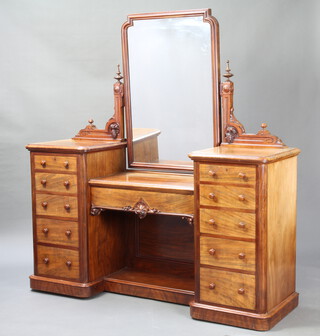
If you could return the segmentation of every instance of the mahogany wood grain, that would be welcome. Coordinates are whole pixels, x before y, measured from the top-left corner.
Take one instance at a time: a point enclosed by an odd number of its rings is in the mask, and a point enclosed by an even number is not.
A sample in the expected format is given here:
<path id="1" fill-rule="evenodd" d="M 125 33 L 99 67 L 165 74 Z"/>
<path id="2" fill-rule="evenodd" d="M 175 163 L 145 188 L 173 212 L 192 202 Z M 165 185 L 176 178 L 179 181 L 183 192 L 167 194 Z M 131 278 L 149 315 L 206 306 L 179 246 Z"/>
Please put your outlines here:
<path id="1" fill-rule="evenodd" d="M 256 170 L 254 166 L 248 166 L 244 165 L 240 166 L 230 165 L 206 164 L 200 164 L 200 181 L 213 182 L 218 182 L 246 184 L 255 184 L 256 180 Z"/>
<path id="2" fill-rule="evenodd" d="M 38 155 L 34 155 L 34 159 L 35 169 L 44 171 L 51 170 L 66 172 L 76 172 L 77 168 L 77 160 L 75 156 L 55 155 L 48 155 L 36 154 Z"/>
<path id="3" fill-rule="evenodd" d="M 254 239 L 256 235 L 256 215 L 252 213 L 247 213 L 236 211 L 224 211 L 220 209 L 212 209 L 200 208 L 200 232 L 204 233 L 220 235 L 242 238 L 249 238 Z"/>
<path id="4" fill-rule="evenodd" d="M 38 271 L 37 275 L 50 276 L 71 279 L 78 279 L 80 274 L 79 271 L 79 252 L 74 250 L 65 249 L 53 247 L 38 245 L 37 249 Z"/>
<path id="5" fill-rule="evenodd" d="M 77 175 L 65 174 L 43 173 L 35 173 L 35 187 L 37 191 L 52 192 L 64 193 L 71 194 L 77 193 Z"/>
<path id="6" fill-rule="evenodd" d="M 75 220 L 78 216 L 78 202 L 77 197 L 70 196 L 54 195 L 44 194 L 36 194 L 36 214 L 38 215 L 59 216 L 57 217 L 75 218 Z"/>
<path id="7" fill-rule="evenodd" d="M 248 309 L 254 310 L 255 308 L 256 297 L 255 292 L 255 276 L 253 275 L 211 269 L 202 267 L 200 270 L 200 300 L 206 302 Z"/>
<path id="8" fill-rule="evenodd" d="M 267 289 L 268 311 L 295 291 L 296 237 L 296 206 L 297 184 L 297 157 L 274 163 L 268 167 L 268 241 L 267 258 L 268 262 L 267 285 Z"/>
<path id="9" fill-rule="evenodd" d="M 206 265 L 222 267 L 241 270 L 255 272 L 255 242 L 249 242 L 232 240 L 202 236 L 200 238 L 200 263 Z"/>
<path id="10" fill-rule="evenodd" d="M 200 185 L 200 204 L 206 206 L 210 206 L 227 207 L 237 209 L 244 209 L 255 210 L 256 202 L 255 198 L 256 196 L 254 188 L 246 187 L 240 187 L 224 185 Z"/>
<path id="11" fill-rule="evenodd" d="M 79 243 L 78 222 L 44 218 L 36 218 L 37 226 L 37 242 L 45 243 L 56 244 L 75 247 L 79 247 Z"/>

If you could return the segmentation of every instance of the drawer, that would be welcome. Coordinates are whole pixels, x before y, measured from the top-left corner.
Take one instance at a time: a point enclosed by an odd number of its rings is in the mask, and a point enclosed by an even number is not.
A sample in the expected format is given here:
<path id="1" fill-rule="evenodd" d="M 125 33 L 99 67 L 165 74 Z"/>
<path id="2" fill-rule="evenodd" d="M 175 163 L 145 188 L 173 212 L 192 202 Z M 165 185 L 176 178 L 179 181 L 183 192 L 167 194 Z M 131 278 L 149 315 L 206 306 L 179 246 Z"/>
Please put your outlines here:
<path id="1" fill-rule="evenodd" d="M 200 268 L 200 300 L 212 303 L 248 309 L 254 310 L 256 305 L 255 286 L 255 276 L 246 274 L 204 268 Z"/>
<path id="2" fill-rule="evenodd" d="M 78 218 L 78 206 L 77 197 L 67 196 L 54 195 L 40 194 L 36 194 L 36 214 L 39 215 L 57 216 L 61 217 L 74 218 Z"/>
<path id="3" fill-rule="evenodd" d="M 239 187 L 220 185 L 200 185 L 200 205 L 211 206 L 215 206 L 245 209 L 255 210 L 255 188 L 245 187 Z"/>
<path id="4" fill-rule="evenodd" d="M 205 233 L 222 235 L 236 237 L 245 238 L 249 238 L 254 239 L 256 234 L 256 228 L 255 221 L 256 217 L 255 214 L 236 211 L 226 211 L 214 209 L 209 209 L 201 208 L 200 211 L 200 232 Z"/>
<path id="5" fill-rule="evenodd" d="M 192 214 L 194 213 L 194 200 L 193 195 L 163 192 L 157 192 L 134 190 L 110 188 L 91 187 L 92 203 L 96 206 L 113 207 L 122 209 L 126 207 L 133 208 L 138 202 L 142 201 L 147 204 L 150 209 L 156 209 L 163 213 Z"/>
<path id="6" fill-rule="evenodd" d="M 35 169 L 46 170 L 57 170 L 65 172 L 76 172 L 77 170 L 77 158 L 73 156 L 48 155 L 44 155 L 38 154 L 34 156 L 34 165 Z"/>
<path id="7" fill-rule="evenodd" d="M 255 271 L 255 242 L 248 242 L 216 238 L 201 236 L 200 239 L 200 264 L 206 265 L 229 268 L 241 270 L 251 271 Z"/>
<path id="8" fill-rule="evenodd" d="M 54 247 L 50 247 L 38 245 L 37 248 L 37 271 L 38 275 L 52 276 L 57 277 L 72 279 L 79 279 L 79 253 L 78 251 L 59 248 Z"/>
<path id="9" fill-rule="evenodd" d="M 43 218 L 37 218 L 36 223 L 37 238 L 37 242 L 47 243 L 58 244 L 75 247 L 79 247 L 79 243 L 78 222 L 51 219 Z"/>
<path id="10" fill-rule="evenodd" d="M 35 173 L 35 187 L 37 191 L 63 192 L 66 193 L 77 193 L 77 175 L 64 174 L 42 173 Z"/>
<path id="11" fill-rule="evenodd" d="M 213 182 L 225 182 L 230 183 L 251 184 L 255 184 L 256 180 L 256 171 L 255 167 L 251 166 L 238 166 L 228 165 L 206 164 L 200 164 L 200 181 Z"/>

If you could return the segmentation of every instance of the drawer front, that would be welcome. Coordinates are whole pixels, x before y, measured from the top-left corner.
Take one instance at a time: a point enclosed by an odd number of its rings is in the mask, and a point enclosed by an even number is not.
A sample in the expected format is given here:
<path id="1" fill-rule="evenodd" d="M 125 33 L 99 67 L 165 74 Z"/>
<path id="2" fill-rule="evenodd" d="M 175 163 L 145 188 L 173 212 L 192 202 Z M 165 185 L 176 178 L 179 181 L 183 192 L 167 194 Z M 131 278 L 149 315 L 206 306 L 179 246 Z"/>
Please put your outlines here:
<path id="1" fill-rule="evenodd" d="M 193 195 L 179 194 L 162 192 L 155 192 L 121 189 L 107 188 L 91 187 L 92 198 L 92 202 L 95 206 L 116 207 L 114 208 L 134 207 L 141 199 L 146 203 L 147 203 L 150 209 L 156 209 L 164 213 L 193 214 L 194 212 L 194 201 Z"/>
<path id="2" fill-rule="evenodd" d="M 200 232 L 203 233 L 216 234 L 235 237 L 245 238 L 249 238 L 254 239 L 256 234 L 256 228 L 255 221 L 256 217 L 255 214 L 229 210 L 230 211 L 226 211 L 214 209 L 209 209 L 202 208 L 200 211 Z"/>
<path id="3" fill-rule="evenodd" d="M 255 276 L 246 274 L 204 268 L 200 268 L 200 300 L 212 303 L 254 310 L 256 305 L 255 292 Z"/>
<path id="4" fill-rule="evenodd" d="M 77 159 L 76 157 L 68 156 L 50 155 L 46 155 L 36 154 L 38 155 L 34 155 L 34 165 L 35 169 L 48 170 L 57 170 L 65 172 L 76 172 L 77 170 Z"/>
<path id="5" fill-rule="evenodd" d="M 239 183 L 242 184 L 255 184 L 256 180 L 256 171 L 255 167 L 249 166 L 251 167 L 245 166 L 234 166 L 211 164 L 200 164 L 200 181 L 215 182 Z"/>
<path id="6" fill-rule="evenodd" d="M 200 264 L 206 265 L 229 268 L 250 271 L 255 271 L 255 242 L 248 242 L 216 238 L 201 236 L 200 239 Z"/>
<path id="7" fill-rule="evenodd" d="M 211 206 L 217 206 L 234 208 L 255 210 L 255 189 L 253 188 L 238 187 L 221 185 L 200 185 L 200 205 Z"/>
<path id="8" fill-rule="evenodd" d="M 79 271 L 79 253 L 78 251 L 38 245 L 37 248 L 37 265 L 38 275 L 54 276 L 71 279 L 78 279 L 80 274 Z"/>
<path id="9" fill-rule="evenodd" d="M 77 222 L 58 220 L 43 218 L 37 218 L 36 222 L 37 232 L 37 242 L 47 243 L 58 244 L 75 247 L 79 247 L 79 241 L 78 224 Z"/>
<path id="10" fill-rule="evenodd" d="M 54 195 L 40 194 L 36 194 L 36 214 L 39 215 L 57 216 L 61 217 L 74 218 L 78 218 L 78 206 L 77 197 L 66 196 Z"/>
<path id="11" fill-rule="evenodd" d="M 35 173 L 35 187 L 37 191 L 63 192 L 66 193 L 77 193 L 77 175 L 63 174 L 41 173 Z"/>

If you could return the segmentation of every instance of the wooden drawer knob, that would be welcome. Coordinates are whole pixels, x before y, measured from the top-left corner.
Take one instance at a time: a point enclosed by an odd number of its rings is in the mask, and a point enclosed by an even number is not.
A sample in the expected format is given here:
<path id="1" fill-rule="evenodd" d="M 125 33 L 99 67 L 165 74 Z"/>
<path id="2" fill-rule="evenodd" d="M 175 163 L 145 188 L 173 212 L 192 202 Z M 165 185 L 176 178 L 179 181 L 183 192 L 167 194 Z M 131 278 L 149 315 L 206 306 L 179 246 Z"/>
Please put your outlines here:
<path id="1" fill-rule="evenodd" d="M 66 230 L 65 233 L 66 236 L 69 237 L 70 237 L 72 232 L 70 231 L 72 230 Z"/>
<path id="2" fill-rule="evenodd" d="M 43 260 L 44 264 L 48 264 L 49 262 L 49 258 L 44 258 Z"/>
<path id="3" fill-rule="evenodd" d="M 44 201 L 44 202 L 41 203 L 41 204 L 43 208 L 47 208 L 48 204 L 48 203 Z"/>
<path id="4" fill-rule="evenodd" d="M 216 226 L 216 223 L 214 219 L 210 219 L 209 222 L 210 225 Z"/>
<path id="5" fill-rule="evenodd" d="M 239 228 L 244 229 L 246 226 L 247 225 L 243 222 L 239 222 L 238 226 L 239 224 Z"/>
<path id="6" fill-rule="evenodd" d="M 211 170 L 209 170 L 208 174 L 212 177 L 216 177 L 216 175 L 217 175 L 215 171 Z"/>
<path id="7" fill-rule="evenodd" d="M 42 160 L 40 163 L 42 167 L 45 167 L 46 165 L 46 160 Z"/>
<path id="8" fill-rule="evenodd" d="M 64 162 L 64 166 L 67 170 L 69 167 L 69 162 L 67 161 Z"/>
<path id="9" fill-rule="evenodd" d="M 238 288 L 238 294 L 243 295 L 245 293 L 245 289 L 244 288 L 240 288 L 239 290 Z"/>
<path id="10" fill-rule="evenodd" d="M 70 204 L 65 204 L 64 207 L 66 211 L 70 211 L 71 207 Z"/>
<path id="11" fill-rule="evenodd" d="M 71 267 L 72 263 L 69 259 L 67 262 L 66 260 L 66 265 L 67 267 Z"/>
<path id="12" fill-rule="evenodd" d="M 215 201 L 216 201 L 216 195 L 214 193 L 210 193 L 209 196 L 209 198 Z"/>
<path id="13" fill-rule="evenodd" d="M 246 200 L 245 195 L 242 195 L 242 194 L 238 196 L 238 199 L 241 201 L 245 201 Z"/>
<path id="14" fill-rule="evenodd" d="M 209 251 L 210 256 L 211 255 L 215 255 L 216 251 L 215 249 L 211 248 Z"/>
<path id="15" fill-rule="evenodd" d="M 63 183 L 66 188 L 68 188 L 70 185 L 70 181 L 68 180 Z"/>
<path id="16" fill-rule="evenodd" d="M 49 230 L 48 228 L 45 228 L 42 230 L 44 234 L 48 234 Z"/>
<path id="17" fill-rule="evenodd" d="M 238 259 L 244 259 L 246 257 L 245 253 L 239 253 L 238 257 L 240 258 Z"/>
<path id="18" fill-rule="evenodd" d="M 46 179 L 42 179 L 41 182 L 41 184 L 45 187 L 47 183 L 47 180 Z"/>
<path id="19" fill-rule="evenodd" d="M 209 289 L 213 290 L 214 288 L 215 290 L 216 285 L 214 283 L 210 283 L 209 285 Z"/>
<path id="20" fill-rule="evenodd" d="M 247 177 L 245 173 L 241 172 L 238 174 L 238 175 L 240 179 L 247 180 Z"/>

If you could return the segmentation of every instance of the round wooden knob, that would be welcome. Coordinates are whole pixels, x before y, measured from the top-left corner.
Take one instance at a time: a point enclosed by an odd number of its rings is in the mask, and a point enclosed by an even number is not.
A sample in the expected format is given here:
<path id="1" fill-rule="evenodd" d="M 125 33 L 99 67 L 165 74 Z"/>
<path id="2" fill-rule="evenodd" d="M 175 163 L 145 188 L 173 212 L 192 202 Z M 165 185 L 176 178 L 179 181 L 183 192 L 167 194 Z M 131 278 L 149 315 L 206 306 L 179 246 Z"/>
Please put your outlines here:
<path id="1" fill-rule="evenodd" d="M 41 162 L 41 166 L 44 167 L 46 166 L 46 160 L 42 160 Z"/>
<path id="2" fill-rule="evenodd" d="M 244 259 L 246 257 L 245 253 L 239 253 L 238 257 L 240 258 L 238 259 Z"/>
<path id="3" fill-rule="evenodd" d="M 66 263 L 67 267 L 71 267 L 72 263 L 69 259 L 67 262 L 66 260 Z"/>
<path id="4" fill-rule="evenodd" d="M 211 170 L 210 169 L 208 173 L 211 177 L 215 177 L 217 175 L 215 171 Z"/>
<path id="5" fill-rule="evenodd" d="M 66 188 L 68 188 L 70 185 L 70 181 L 68 180 L 63 183 Z"/>
<path id="6" fill-rule="evenodd" d="M 69 211 L 71 208 L 70 204 L 65 204 L 64 207 L 66 211 Z"/>
<path id="7" fill-rule="evenodd" d="M 245 201 L 246 197 L 245 199 L 245 195 L 239 195 L 238 198 L 240 201 Z"/>
<path id="8" fill-rule="evenodd" d="M 72 230 L 66 230 L 65 235 L 68 237 L 70 237 L 72 232 L 70 231 Z"/>
<path id="9" fill-rule="evenodd" d="M 247 225 L 243 222 L 239 222 L 238 226 L 240 227 L 238 228 L 244 229 L 246 226 Z"/>
<path id="10" fill-rule="evenodd" d="M 49 262 L 49 258 L 44 258 L 43 260 L 44 264 L 48 264 Z"/>
<path id="11" fill-rule="evenodd" d="M 248 179 L 247 178 L 246 174 L 242 172 L 241 172 L 238 174 L 239 178 L 240 178 L 244 180 Z"/>
<path id="12" fill-rule="evenodd" d="M 214 219 L 210 219 L 209 222 L 209 224 L 215 226 L 216 224 L 215 220 Z"/>
<path id="13" fill-rule="evenodd" d="M 44 234 L 47 234 L 49 231 L 49 229 L 47 228 L 45 228 L 42 230 Z"/>
<path id="14" fill-rule="evenodd" d="M 210 193 L 209 196 L 210 199 L 215 200 L 216 200 L 216 197 L 214 193 Z"/>
<path id="15" fill-rule="evenodd" d="M 213 290 L 214 288 L 215 290 L 216 285 L 214 283 L 210 283 L 209 285 L 209 289 Z"/>
<path id="16" fill-rule="evenodd" d="M 64 166 L 66 169 L 69 168 L 69 163 L 70 162 L 66 161 L 64 162 Z"/>
<path id="17" fill-rule="evenodd" d="M 42 178 L 41 183 L 45 188 L 47 181 L 46 179 L 43 179 Z"/>
<path id="18" fill-rule="evenodd" d="M 245 293 L 245 289 L 244 288 L 240 288 L 239 290 L 238 288 L 238 294 L 243 295 Z"/>
<path id="19" fill-rule="evenodd" d="M 43 208 L 47 208 L 48 204 L 48 203 L 44 201 L 44 202 L 41 203 L 41 204 Z"/>
<path id="20" fill-rule="evenodd" d="M 216 251 L 215 249 L 211 248 L 209 251 L 210 256 L 211 255 L 215 255 Z"/>

